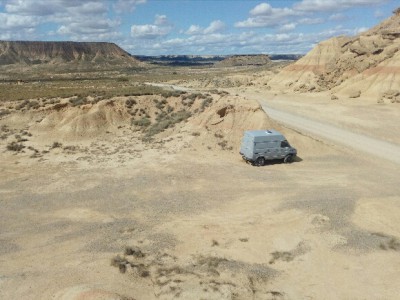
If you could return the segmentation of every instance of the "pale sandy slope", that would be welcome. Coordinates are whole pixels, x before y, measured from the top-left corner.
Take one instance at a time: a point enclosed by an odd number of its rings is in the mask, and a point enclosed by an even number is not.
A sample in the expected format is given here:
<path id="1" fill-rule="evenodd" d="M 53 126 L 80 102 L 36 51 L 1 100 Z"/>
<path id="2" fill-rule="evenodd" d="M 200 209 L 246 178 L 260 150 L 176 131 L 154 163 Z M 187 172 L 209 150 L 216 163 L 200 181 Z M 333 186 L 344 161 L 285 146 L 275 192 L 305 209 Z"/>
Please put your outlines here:
<path id="1" fill-rule="evenodd" d="M 398 166 L 372 155 L 358 156 L 347 148 L 319 141 L 284 127 L 279 128 L 299 151 L 299 159 L 291 165 L 273 163 L 259 169 L 244 163 L 238 153 L 239 142 L 236 136 L 248 126 L 273 126 L 256 104 L 253 91 L 248 91 L 245 99 L 233 94 L 219 99 L 201 115 L 194 117 L 171 131 L 162 142 L 135 148 L 135 153 L 128 152 L 139 142 L 127 128 L 99 140 L 89 150 L 68 154 L 59 149 L 53 150 L 41 160 L 29 158 L 27 154 L 0 153 L 0 299 L 55 299 L 59 300 L 98 299 L 380 299 L 397 299 L 400 273 L 399 170 Z M 319 120 L 328 110 L 332 116 L 325 122 L 346 128 L 348 123 L 340 123 L 345 106 L 338 104 L 331 108 L 324 99 L 313 99 L 319 106 L 304 98 L 303 109 L 280 97 L 275 106 L 294 115 L 293 106 L 304 117 Z M 135 246 L 145 255 L 138 257 L 129 254 L 126 259 L 147 271 L 147 275 L 130 266 L 124 275 L 109 263 L 116 255 L 124 256 L 125 246 Z M 378 128 L 386 126 L 383 117 L 389 112 L 377 110 L 378 119 L 368 121 Z M 345 119 L 359 124 L 356 133 L 365 130 L 364 114 L 358 114 L 358 119 L 349 116 Z M 232 150 L 217 145 L 226 139 Z M 223 118 L 217 113 L 226 106 Z M 260 96 L 267 98 L 271 95 L 261 92 Z"/>

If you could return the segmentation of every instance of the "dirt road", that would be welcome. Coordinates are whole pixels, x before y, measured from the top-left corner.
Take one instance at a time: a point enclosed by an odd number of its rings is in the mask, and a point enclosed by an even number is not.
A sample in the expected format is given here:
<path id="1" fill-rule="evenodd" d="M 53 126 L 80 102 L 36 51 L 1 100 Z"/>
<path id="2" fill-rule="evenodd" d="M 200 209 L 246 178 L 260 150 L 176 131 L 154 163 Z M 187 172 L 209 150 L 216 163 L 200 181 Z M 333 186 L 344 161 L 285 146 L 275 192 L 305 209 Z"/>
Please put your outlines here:
<path id="1" fill-rule="evenodd" d="M 289 127 L 322 139 L 330 141 L 336 144 L 343 145 L 359 151 L 364 154 L 368 154 L 389 160 L 398 164 L 400 164 L 400 146 L 360 134 L 351 132 L 349 129 L 343 129 L 306 118 L 271 107 L 265 100 L 261 100 L 260 103 L 264 111 L 272 118 L 284 124 Z"/>

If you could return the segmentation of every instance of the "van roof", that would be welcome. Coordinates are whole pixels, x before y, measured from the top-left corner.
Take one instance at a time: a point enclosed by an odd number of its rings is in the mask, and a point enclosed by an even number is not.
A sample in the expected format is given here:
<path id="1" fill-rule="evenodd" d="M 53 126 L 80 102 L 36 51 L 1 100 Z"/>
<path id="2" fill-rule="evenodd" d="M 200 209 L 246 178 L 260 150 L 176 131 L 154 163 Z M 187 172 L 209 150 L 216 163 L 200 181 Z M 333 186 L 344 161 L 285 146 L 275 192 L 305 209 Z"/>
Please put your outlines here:
<path id="1" fill-rule="evenodd" d="M 283 135 L 279 132 L 273 129 L 268 129 L 266 130 L 254 130 L 246 131 L 245 134 L 250 135 L 254 137 L 274 136 L 281 136 Z"/>

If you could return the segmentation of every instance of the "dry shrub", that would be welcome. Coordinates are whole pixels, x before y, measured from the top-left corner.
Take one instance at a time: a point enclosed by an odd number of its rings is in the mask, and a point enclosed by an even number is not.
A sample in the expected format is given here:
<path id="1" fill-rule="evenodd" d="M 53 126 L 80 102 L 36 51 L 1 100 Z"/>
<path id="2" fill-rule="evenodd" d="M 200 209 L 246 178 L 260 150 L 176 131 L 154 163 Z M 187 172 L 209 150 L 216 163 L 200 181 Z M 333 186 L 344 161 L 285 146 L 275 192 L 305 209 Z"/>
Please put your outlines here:
<path id="1" fill-rule="evenodd" d="M 10 111 L 7 109 L 4 109 L 0 110 L 0 117 L 10 114 Z"/>
<path id="2" fill-rule="evenodd" d="M 51 149 L 58 148 L 62 147 L 62 143 L 58 142 L 53 142 L 52 147 L 51 145 Z"/>
<path id="3" fill-rule="evenodd" d="M 121 257 L 118 255 L 111 259 L 111 265 L 118 268 L 121 273 L 125 273 L 126 271 L 126 267 L 129 263 L 125 258 Z"/>
<path id="4" fill-rule="evenodd" d="M 124 254 L 129 256 L 133 256 L 138 258 L 142 258 L 146 256 L 145 255 L 139 248 L 135 247 L 126 247 L 125 250 Z"/>
<path id="5" fill-rule="evenodd" d="M 183 110 L 170 114 L 164 114 L 166 113 L 160 114 L 157 118 L 158 122 L 149 127 L 146 133 L 147 138 L 155 135 L 167 129 L 168 128 L 172 127 L 176 124 L 181 122 L 187 119 L 191 116 L 191 112 L 184 110 Z"/>
<path id="6" fill-rule="evenodd" d="M 138 120 L 134 120 L 134 118 L 131 123 L 133 125 L 141 127 L 148 127 L 151 123 L 150 119 L 146 117 L 144 117 Z"/>
<path id="7" fill-rule="evenodd" d="M 25 146 L 21 143 L 19 143 L 15 141 L 11 142 L 11 143 L 7 145 L 7 150 L 11 151 L 20 152 L 21 150 L 25 148 Z"/>

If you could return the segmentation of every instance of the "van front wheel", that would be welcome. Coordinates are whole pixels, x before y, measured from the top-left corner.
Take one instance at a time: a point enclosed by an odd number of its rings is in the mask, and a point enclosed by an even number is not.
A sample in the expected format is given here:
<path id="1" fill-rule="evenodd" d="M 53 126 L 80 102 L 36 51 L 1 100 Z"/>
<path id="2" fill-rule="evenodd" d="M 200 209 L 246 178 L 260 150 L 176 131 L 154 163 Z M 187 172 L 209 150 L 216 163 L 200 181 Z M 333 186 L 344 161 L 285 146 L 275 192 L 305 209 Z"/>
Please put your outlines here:
<path id="1" fill-rule="evenodd" d="M 293 160 L 293 156 L 291 155 L 287 155 L 284 159 L 284 163 L 291 163 Z"/>
<path id="2" fill-rule="evenodd" d="M 254 163 L 255 166 L 264 166 L 265 164 L 265 158 L 263 157 L 258 157 Z"/>

